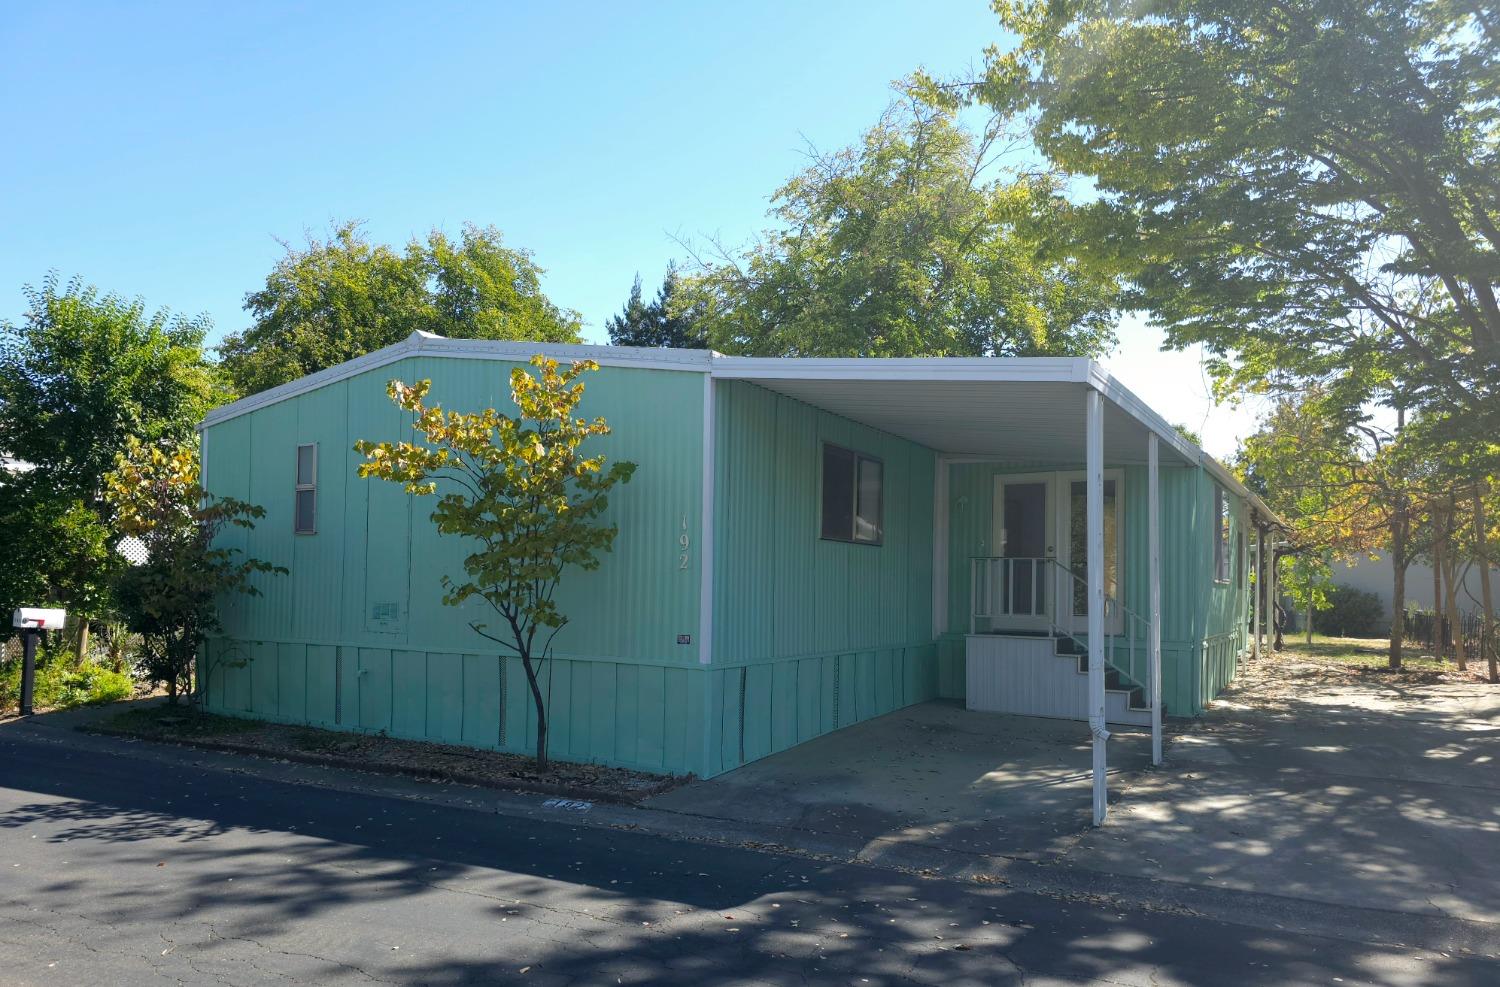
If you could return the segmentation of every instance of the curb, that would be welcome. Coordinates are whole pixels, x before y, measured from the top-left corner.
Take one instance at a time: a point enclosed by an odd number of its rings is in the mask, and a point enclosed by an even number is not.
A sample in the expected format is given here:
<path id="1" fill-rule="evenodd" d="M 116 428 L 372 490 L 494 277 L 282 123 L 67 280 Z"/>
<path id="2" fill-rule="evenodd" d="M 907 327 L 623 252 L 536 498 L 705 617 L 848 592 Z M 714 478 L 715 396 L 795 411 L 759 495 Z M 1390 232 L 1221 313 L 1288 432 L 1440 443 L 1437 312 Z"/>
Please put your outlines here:
<path id="1" fill-rule="evenodd" d="M 579 786 L 522 779 L 498 780 L 492 776 L 458 770 L 423 769 L 336 755 L 274 749 L 222 740 L 171 738 L 84 723 L 74 727 L 74 731 L 100 736 L 127 739 L 178 747 L 248 755 L 275 760 L 409 778 L 422 781 L 456 783 L 505 792 L 517 792 L 579 799 L 633 807 L 641 801 L 679 786 L 682 782 L 677 780 L 667 781 L 642 789 L 638 795 L 631 796 Z"/>

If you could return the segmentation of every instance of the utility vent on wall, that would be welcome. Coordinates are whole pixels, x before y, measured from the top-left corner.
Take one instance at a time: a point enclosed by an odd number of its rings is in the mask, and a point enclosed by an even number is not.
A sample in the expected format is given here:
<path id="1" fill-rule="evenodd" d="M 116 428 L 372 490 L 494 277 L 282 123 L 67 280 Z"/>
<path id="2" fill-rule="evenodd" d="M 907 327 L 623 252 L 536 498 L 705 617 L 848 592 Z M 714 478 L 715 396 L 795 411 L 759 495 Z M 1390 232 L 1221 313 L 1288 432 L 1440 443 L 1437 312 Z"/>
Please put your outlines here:
<path id="1" fill-rule="evenodd" d="M 371 631 L 396 633 L 401 631 L 401 615 L 399 602 L 391 601 L 381 601 L 370 604 L 367 629 Z"/>

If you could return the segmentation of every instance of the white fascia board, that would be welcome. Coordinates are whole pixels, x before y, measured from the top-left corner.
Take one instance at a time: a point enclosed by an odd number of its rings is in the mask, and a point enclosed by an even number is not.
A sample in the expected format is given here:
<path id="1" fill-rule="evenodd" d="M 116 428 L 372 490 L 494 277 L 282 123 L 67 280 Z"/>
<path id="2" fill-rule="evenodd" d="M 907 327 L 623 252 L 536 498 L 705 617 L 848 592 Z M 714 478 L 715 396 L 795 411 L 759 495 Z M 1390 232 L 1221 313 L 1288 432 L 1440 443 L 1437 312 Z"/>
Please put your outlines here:
<path id="1" fill-rule="evenodd" d="M 730 357 L 715 354 L 712 360 L 712 373 L 715 378 L 747 380 L 908 381 L 932 381 L 1061 382 L 1084 383 L 1088 381 L 1089 360 L 1076 358 L 851 358 L 847 359 Z"/>
<path id="2" fill-rule="evenodd" d="M 1143 424 L 1189 463 L 1203 466 L 1224 486 L 1246 499 L 1256 511 L 1276 526 L 1285 527 L 1284 523 L 1257 495 L 1242 484 L 1223 464 L 1183 436 L 1168 422 L 1097 363 L 1089 361 L 1089 382 L 1094 388 Z"/>
<path id="3" fill-rule="evenodd" d="M 256 410 L 410 357 L 428 356 L 458 359 L 480 359 L 525 362 L 539 353 L 561 361 L 593 360 L 603 366 L 669 370 L 709 373 L 712 354 L 708 350 L 626 347 L 584 344 L 562 344 L 495 340 L 451 339 L 418 330 L 400 342 L 212 410 L 205 417 L 199 426 L 200 430 Z"/>

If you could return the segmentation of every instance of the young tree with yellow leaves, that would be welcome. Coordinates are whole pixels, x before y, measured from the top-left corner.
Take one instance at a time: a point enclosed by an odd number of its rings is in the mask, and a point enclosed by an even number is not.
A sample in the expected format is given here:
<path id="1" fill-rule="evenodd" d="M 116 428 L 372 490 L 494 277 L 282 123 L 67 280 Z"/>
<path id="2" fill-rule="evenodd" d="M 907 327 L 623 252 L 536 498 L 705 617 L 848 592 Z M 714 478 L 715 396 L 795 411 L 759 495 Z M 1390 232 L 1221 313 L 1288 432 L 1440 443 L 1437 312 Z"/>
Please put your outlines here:
<path id="1" fill-rule="evenodd" d="M 618 461 L 606 468 L 604 455 L 586 456 L 581 448 L 586 439 L 610 434 L 606 420 L 573 417 L 585 389 L 580 377 L 599 368 L 594 361 L 580 361 L 560 373 L 557 361 L 538 355 L 530 361 L 538 376 L 518 366 L 511 373 L 511 395 L 518 412 L 512 417 L 490 408 L 474 414 L 450 411 L 425 403 L 432 381 L 389 383 L 388 394 L 399 407 L 415 415 L 413 426 L 424 443 L 359 441 L 354 448 L 365 456 L 358 475 L 402 484 L 409 494 L 434 495 L 440 482 L 448 487 L 430 516 L 441 534 L 460 536 L 475 547 L 464 563 L 467 580 L 443 576 L 444 603 L 455 607 L 476 596 L 486 602 L 506 625 L 498 635 L 476 621 L 468 625 L 477 633 L 521 658 L 537 716 L 536 757 L 539 770 L 548 769 L 546 701 L 539 684 L 539 666 L 549 655 L 553 639 L 568 622 L 554 598 L 566 568 L 596 569 L 600 553 L 611 551 L 618 526 L 601 522 L 612 488 L 631 479 L 636 464 Z"/>
<path id="2" fill-rule="evenodd" d="M 140 538 L 148 553 L 145 563 L 123 568 L 115 584 L 116 596 L 127 627 L 143 637 L 139 669 L 149 681 L 166 685 L 170 702 L 175 704 L 180 693 L 191 691 L 196 656 L 208 635 L 220 627 L 217 603 L 226 592 L 260 595 L 253 581 L 254 574 L 287 571 L 244 555 L 237 549 L 216 544 L 224 526 L 252 528 L 264 509 L 232 498 L 214 498 L 200 486 L 197 450 L 189 443 L 146 443 L 132 436 L 105 480 L 106 498 L 114 510 L 120 532 Z"/>

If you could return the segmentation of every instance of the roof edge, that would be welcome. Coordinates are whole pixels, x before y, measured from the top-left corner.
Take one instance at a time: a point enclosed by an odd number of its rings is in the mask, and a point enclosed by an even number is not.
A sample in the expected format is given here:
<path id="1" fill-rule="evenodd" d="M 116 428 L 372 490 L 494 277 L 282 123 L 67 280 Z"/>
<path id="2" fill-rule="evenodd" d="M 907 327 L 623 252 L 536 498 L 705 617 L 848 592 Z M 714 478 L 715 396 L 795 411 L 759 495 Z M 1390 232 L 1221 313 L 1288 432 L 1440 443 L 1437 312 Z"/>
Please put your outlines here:
<path id="1" fill-rule="evenodd" d="M 943 381 L 977 380 L 1002 382 L 1083 383 L 1088 381 L 1088 360 L 1082 358 L 1024 357 L 999 358 L 995 357 L 891 358 L 735 357 L 715 353 L 712 359 L 712 375 L 718 379 L 759 380 L 785 380 L 794 379 L 896 381 L 900 380 Z"/>
<path id="2" fill-rule="evenodd" d="M 1257 513 L 1265 517 L 1271 525 L 1286 529 L 1287 525 L 1256 493 L 1248 488 L 1214 457 L 1184 436 L 1171 424 L 1097 362 L 1089 359 L 1090 384 L 1169 444 L 1185 459 L 1203 466 L 1221 483 L 1246 499 Z"/>
<path id="3" fill-rule="evenodd" d="M 603 366 L 631 367 L 705 373 L 710 371 L 713 354 L 708 350 L 610 346 L 595 344 L 561 344 L 503 340 L 453 339 L 417 330 L 403 340 L 353 359 L 213 409 L 200 421 L 199 430 L 410 357 L 429 356 L 463 359 L 494 359 L 527 362 L 533 355 L 540 354 L 562 360 L 591 359 Z"/>

